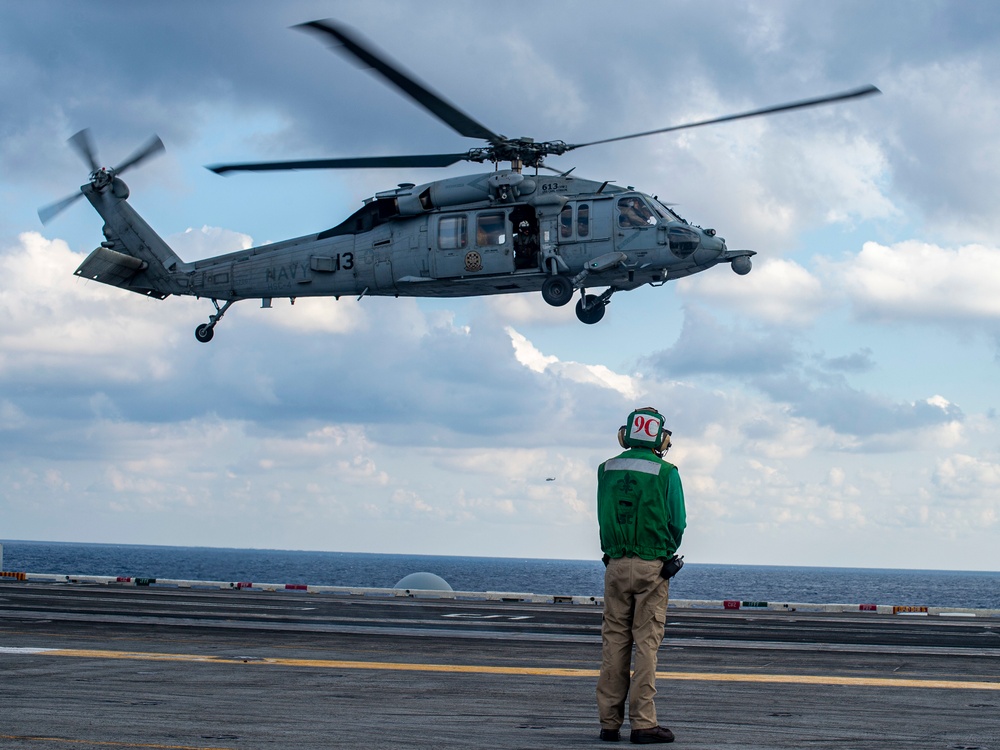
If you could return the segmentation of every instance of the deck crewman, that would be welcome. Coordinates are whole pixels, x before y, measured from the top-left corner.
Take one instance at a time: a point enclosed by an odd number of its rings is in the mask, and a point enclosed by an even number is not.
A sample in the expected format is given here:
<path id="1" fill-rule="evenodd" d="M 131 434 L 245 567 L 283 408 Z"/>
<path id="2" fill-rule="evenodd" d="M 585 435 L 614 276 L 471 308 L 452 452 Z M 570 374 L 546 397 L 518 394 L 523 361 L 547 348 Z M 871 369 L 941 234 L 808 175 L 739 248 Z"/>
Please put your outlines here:
<path id="1" fill-rule="evenodd" d="M 676 555 L 687 522 L 681 481 L 676 467 L 662 458 L 670 447 L 671 431 L 665 428 L 663 416 L 655 409 L 647 407 L 634 410 L 617 434 L 624 452 L 600 465 L 598 472 L 598 516 L 601 544 L 606 564 L 602 634 L 602 663 L 596 693 L 603 741 L 619 741 L 627 698 L 629 703 L 630 742 L 638 744 L 666 743 L 675 740 L 672 731 L 658 725 L 654 700 L 658 649 L 663 638 L 669 592 L 669 578 L 682 566 L 682 559 Z M 635 649 L 635 669 L 630 676 L 633 645 Z"/>

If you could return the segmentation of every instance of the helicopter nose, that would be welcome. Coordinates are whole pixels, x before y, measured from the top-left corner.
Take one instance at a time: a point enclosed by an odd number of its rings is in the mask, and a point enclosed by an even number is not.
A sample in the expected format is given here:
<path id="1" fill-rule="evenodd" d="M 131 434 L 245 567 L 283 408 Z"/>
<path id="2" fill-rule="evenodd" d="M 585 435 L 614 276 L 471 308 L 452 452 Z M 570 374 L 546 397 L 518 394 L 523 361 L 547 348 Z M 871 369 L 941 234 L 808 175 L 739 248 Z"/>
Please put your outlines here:
<path id="1" fill-rule="evenodd" d="M 719 262 L 720 257 L 726 252 L 725 246 L 725 242 L 722 238 L 715 236 L 714 230 L 701 230 L 698 234 L 698 241 L 693 253 L 692 260 L 699 265 L 711 266 Z"/>
<path id="2" fill-rule="evenodd" d="M 716 236 L 716 231 L 713 229 L 705 229 L 701 241 L 701 245 L 703 249 L 713 252 L 723 252 L 726 248 L 725 241 L 723 238 Z"/>

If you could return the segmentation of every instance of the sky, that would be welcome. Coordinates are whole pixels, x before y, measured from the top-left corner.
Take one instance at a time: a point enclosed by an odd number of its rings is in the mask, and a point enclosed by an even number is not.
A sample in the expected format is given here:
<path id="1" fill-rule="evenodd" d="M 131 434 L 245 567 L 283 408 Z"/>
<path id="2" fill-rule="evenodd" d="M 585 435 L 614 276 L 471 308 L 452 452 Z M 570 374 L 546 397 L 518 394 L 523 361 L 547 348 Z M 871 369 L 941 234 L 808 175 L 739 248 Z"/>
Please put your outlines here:
<path id="1" fill-rule="evenodd" d="M 39 0 L 0 7 L 0 539 L 571 559 L 597 559 L 596 467 L 618 451 L 616 431 L 634 407 L 650 405 L 665 413 L 686 495 L 688 525 L 681 551 L 693 563 L 1000 570 L 1000 211 L 1000 6 L 990 2 L 636 1 L 621 7 L 602 2 L 265 2 L 85 3 Z M 43 227 L 35 211 L 77 190 L 89 172 L 66 138 L 90 127 L 103 165 L 118 163 L 156 132 L 167 152 L 129 171 L 130 203 L 185 261 L 314 232 L 336 225 L 380 189 L 489 169 L 472 163 L 443 169 L 213 175 L 203 165 L 239 161 L 465 151 L 476 146 L 295 25 L 326 17 L 346 24 L 495 133 L 587 142 L 875 84 L 880 96 L 802 111 L 586 148 L 547 160 L 552 166 L 656 194 L 694 224 L 716 228 L 731 249 L 755 249 L 754 270 L 742 278 L 724 266 L 679 281 L 615 295 L 603 321 L 590 327 L 534 294 L 453 300 L 321 299 L 235 304 L 205 346 L 192 333 L 214 311 L 209 301 L 172 297 L 160 302 L 78 278 L 72 272 L 102 239 L 100 218 L 83 199 Z"/>

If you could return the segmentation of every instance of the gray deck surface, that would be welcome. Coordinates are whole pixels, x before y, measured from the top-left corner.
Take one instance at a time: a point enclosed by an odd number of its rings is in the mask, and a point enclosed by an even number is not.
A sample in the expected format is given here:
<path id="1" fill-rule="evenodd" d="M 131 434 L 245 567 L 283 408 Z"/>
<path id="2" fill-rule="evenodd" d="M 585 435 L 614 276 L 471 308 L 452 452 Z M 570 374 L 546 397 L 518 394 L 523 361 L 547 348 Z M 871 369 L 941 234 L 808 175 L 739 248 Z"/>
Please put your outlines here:
<path id="1" fill-rule="evenodd" d="M 555 748 L 616 747 L 599 741 L 594 694 L 600 654 L 600 608 L 580 605 L 351 597 L 295 592 L 222 591 L 0 581 L 0 748 L 234 748 Z M 671 609 L 660 659 L 658 718 L 676 733 L 678 748 L 923 748 L 1000 750 L 1000 619 Z"/>

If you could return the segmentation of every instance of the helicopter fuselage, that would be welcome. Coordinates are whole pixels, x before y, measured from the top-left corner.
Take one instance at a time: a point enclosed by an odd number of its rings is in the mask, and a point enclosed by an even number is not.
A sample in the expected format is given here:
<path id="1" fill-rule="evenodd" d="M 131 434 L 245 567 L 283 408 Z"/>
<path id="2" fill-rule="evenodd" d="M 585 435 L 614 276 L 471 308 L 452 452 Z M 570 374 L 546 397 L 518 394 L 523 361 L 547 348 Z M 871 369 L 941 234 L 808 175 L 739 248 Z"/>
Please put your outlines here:
<path id="1" fill-rule="evenodd" d="M 408 184 L 377 194 L 344 222 L 323 232 L 184 264 L 166 248 L 155 259 L 142 257 L 159 240 L 124 200 L 129 191 L 119 179 L 116 188 L 87 185 L 82 188 L 105 219 L 105 241 L 77 271 L 79 275 L 155 296 L 192 295 L 230 303 L 258 297 L 266 308 L 276 298 L 367 296 L 458 297 L 541 291 L 551 305 L 565 304 L 576 289 L 582 292 L 577 312 L 583 322 L 598 322 L 612 293 L 681 278 L 728 261 L 739 274 L 749 272 L 751 251 L 730 251 L 713 230 L 690 225 L 657 199 L 634 190 L 569 176 L 525 176 L 515 171 L 501 170 L 490 173 L 451 178 L 419 186 Z M 149 261 L 109 274 L 106 265 L 123 254 Z M 586 295 L 586 288 L 607 287 L 602 297 Z"/>

